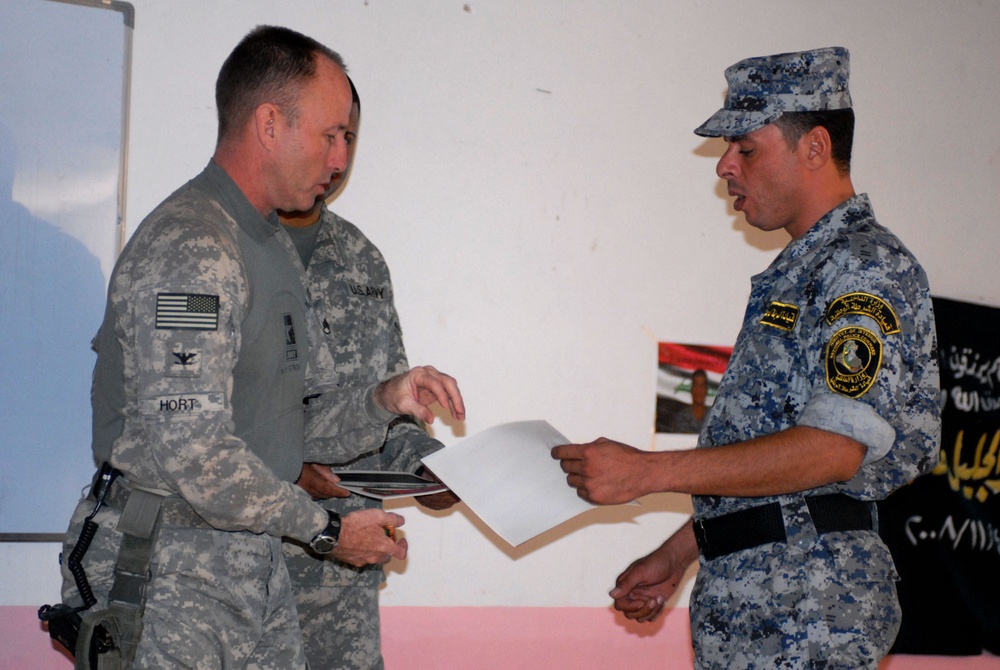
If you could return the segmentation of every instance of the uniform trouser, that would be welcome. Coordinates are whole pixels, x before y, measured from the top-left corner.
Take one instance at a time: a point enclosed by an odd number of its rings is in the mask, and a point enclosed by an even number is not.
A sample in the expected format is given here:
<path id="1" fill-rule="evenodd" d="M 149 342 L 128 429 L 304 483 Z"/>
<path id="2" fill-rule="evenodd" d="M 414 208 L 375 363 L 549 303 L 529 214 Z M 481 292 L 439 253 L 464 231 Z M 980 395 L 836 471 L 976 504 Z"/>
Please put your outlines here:
<path id="1" fill-rule="evenodd" d="M 860 579 L 849 571 L 829 569 L 829 564 L 817 560 L 760 562 L 741 562 L 739 555 L 767 549 L 760 547 L 716 560 L 729 560 L 728 578 L 722 578 L 704 563 L 697 576 L 690 604 L 691 631 L 695 652 L 695 667 L 699 670 L 800 670 L 875 670 L 879 662 L 888 652 L 899 630 L 900 612 L 892 569 L 872 570 L 875 575 Z"/>
<path id="2" fill-rule="evenodd" d="M 167 668 L 273 670 L 305 669 L 305 663 L 294 598 L 278 540 L 269 536 L 201 528 L 180 528 L 163 525 L 154 551 L 143 619 L 143 631 L 132 668 L 156 670 Z M 100 528 L 82 562 L 97 601 L 94 610 L 104 607 L 110 592 L 121 534 L 115 528 L 121 513 L 105 506 L 94 519 Z M 79 504 L 71 522 L 63 555 L 68 556 L 81 530 L 83 520 L 93 508 L 93 501 L 85 500 Z M 76 607 L 82 603 L 72 577 L 63 565 L 63 602 Z"/>
<path id="3" fill-rule="evenodd" d="M 380 648 L 380 628 L 378 598 L 378 587 L 373 585 L 333 587 L 320 586 L 297 591 L 297 603 L 309 670 L 383 670 L 384 666 Z"/>
<path id="4" fill-rule="evenodd" d="M 309 670 L 383 670 L 384 666 L 381 649 L 378 589 L 385 576 L 382 566 L 374 565 L 357 569 L 328 557 L 320 559 L 296 543 L 287 542 L 282 545 L 295 594 Z"/>

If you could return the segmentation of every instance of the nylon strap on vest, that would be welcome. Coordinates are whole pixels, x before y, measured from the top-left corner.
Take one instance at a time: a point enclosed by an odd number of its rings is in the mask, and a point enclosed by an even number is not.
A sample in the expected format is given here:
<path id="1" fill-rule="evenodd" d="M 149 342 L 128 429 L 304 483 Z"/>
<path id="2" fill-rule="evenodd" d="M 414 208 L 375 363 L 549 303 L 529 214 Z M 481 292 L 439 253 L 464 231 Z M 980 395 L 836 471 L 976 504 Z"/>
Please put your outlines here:
<path id="1" fill-rule="evenodd" d="M 150 565 L 160 525 L 160 513 L 165 494 L 132 487 L 117 527 L 123 536 L 114 572 L 115 576 L 109 595 L 109 603 L 107 609 L 83 614 L 76 656 L 76 670 L 119 670 L 131 666 L 142 631 L 142 617 L 145 605 L 146 587 L 150 578 Z M 115 642 L 115 649 L 97 655 L 97 666 L 90 663 L 90 643 L 97 625 L 102 625 Z"/>

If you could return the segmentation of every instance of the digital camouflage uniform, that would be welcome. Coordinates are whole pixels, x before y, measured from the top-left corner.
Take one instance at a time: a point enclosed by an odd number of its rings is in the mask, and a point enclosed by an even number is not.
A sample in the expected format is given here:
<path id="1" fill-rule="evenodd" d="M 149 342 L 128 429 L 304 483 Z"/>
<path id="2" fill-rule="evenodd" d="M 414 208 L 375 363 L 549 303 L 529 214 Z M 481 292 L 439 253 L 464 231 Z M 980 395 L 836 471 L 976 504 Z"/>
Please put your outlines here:
<path id="1" fill-rule="evenodd" d="M 290 584 L 281 554 L 280 536 L 307 541 L 327 524 L 327 513 L 295 484 L 303 458 L 303 396 L 332 390 L 332 360 L 307 342 L 319 332 L 309 311 L 298 255 L 274 216 L 263 218 L 224 171 L 212 161 L 201 174 L 174 193 L 142 222 L 119 259 L 110 284 L 106 316 L 94 345 L 98 352 L 93 391 L 95 459 L 108 461 L 125 475 L 112 490 L 143 488 L 165 493 L 160 534 L 155 549 L 135 667 L 304 668 L 304 660 Z M 83 562 L 100 609 L 106 604 L 121 535 L 116 529 L 123 499 L 111 499 L 95 518 L 101 528 Z M 350 407 L 342 407 L 347 418 L 326 416 L 316 423 L 372 440 L 384 433 L 387 417 L 374 407 L 372 395 L 352 388 Z M 68 555 L 94 502 L 85 498 L 73 515 L 64 552 Z M 63 602 L 81 604 L 74 581 L 64 566 Z"/>
<path id="2" fill-rule="evenodd" d="M 777 501 L 781 504 L 788 540 L 702 561 L 691 602 L 692 632 L 701 668 L 869 668 L 887 652 L 898 630 L 900 613 L 893 584 L 897 577 L 889 551 L 874 530 L 817 535 L 802 495 L 841 492 L 862 500 L 878 501 L 934 466 L 940 439 L 937 357 L 930 297 L 925 272 L 898 239 L 876 222 L 867 195 L 861 194 L 836 207 L 799 239 L 791 242 L 765 272 L 755 276 L 743 326 L 698 444 L 700 448 L 736 443 L 803 425 L 849 436 L 869 448 L 862 467 L 851 480 L 798 494 L 756 498 L 696 496 L 695 517 L 711 517 Z"/>
<path id="3" fill-rule="evenodd" d="M 698 669 L 782 668 L 875 669 L 898 633 L 900 611 L 893 582 L 898 578 L 889 551 L 875 531 L 842 531 L 817 534 L 804 496 L 839 492 L 862 501 L 878 501 L 935 465 L 940 441 L 939 379 L 932 308 L 926 275 L 916 260 L 895 236 L 876 222 L 867 194 L 845 200 L 785 248 L 766 271 L 754 277 L 743 325 L 722 382 L 699 438 L 699 448 L 738 443 L 803 425 L 851 437 L 868 447 L 863 464 L 852 480 L 794 494 L 754 498 L 695 496 L 695 519 L 709 518 L 776 502 L 780 504 L 787 542 L 769 543 L 707 560 L 703 554 L 690 605 L 691 625 Z M 783 113 L 850 109 L 848 51 L 836 47 L 745 59 L 725 70 L 729 87 L 724 106 L 694 132 L 707 137 L 740 137 L 778 119 Z"/>
<path id="4" fill-rule="evenodd" d="M 353 225 L 323 206 L 315 245 L 307 269 L 309 293 L 329 349 L 333 356 L 336 376 L 342 382 L 363 386 L 409 370 L 394 302 L 389 270 L 380 251 Z M 286 542 L 283 547 L 296 596 L 310 670 L 362 670 L 382 668 L 378 600 L 378 587 L 386 577 L 380 564 L 357 568 L 328 557 L 321 560 L 298 544 Z M 306 461 L 334 464 L 335 469 L 389 470 L 415 472 L 420 466 L 420 458 L 444 446 L 406 417 L 393 422 L 383 445 L 360 445 L 341 438 L 327 440 L 318 435 L 306 442 Z M 323 506 L 345 515 L 351 511 L 380 506 L 377 500 L 358 495 L 322 501 Z M 287 228 L 293 237 L 309 233 L 304 229 Z"/>
<path id="5" fill-rule="evenodd" d="M 807 51 L 748 58 L 726 68 L 725 75 L 728 86 L 724 106 L 693 132 L 708 137 L 733 137 L 745 134 L 776 120 L 785 112 L 802 112 L 851 108 L 852 102 L 849 89 L 849 52 L 840 46 Z"/>

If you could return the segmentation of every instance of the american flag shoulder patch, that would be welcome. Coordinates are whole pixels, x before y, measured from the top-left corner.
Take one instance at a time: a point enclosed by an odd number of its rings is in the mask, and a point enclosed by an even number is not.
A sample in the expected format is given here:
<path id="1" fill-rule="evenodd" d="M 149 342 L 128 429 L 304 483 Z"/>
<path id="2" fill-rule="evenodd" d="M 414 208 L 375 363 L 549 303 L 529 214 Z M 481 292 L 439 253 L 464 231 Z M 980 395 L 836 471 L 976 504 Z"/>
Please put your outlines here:
<path id="1" fill-rule="evenodd" d="M 162 329 L 218 330 L 219 295 L 175 293 L 158 293 L 156 299 L 155 328 Z"/>

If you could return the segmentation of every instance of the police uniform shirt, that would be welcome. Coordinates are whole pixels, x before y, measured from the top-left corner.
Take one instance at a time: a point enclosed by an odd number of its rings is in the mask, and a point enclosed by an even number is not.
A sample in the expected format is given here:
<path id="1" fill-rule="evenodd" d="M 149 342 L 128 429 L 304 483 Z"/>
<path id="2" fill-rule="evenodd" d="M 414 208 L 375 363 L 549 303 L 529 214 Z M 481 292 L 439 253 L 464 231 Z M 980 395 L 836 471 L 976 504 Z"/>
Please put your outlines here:
<path id="1" fill-rule="evenodd" d="M 876 222 L 867 195 L 861 194 L 844 202 L 821 219 L 801 238 L 790 243 L 766 271 L 754 277 L 743 326 L 722 383 L 699 439 L 699 448 L 736 443 L 798 426 L 810 426 L 846 435 L 868 446 L 863 466 L 850 481 L 825 487 L 810 493 L 841 491 L 862 500 L 878 500 L 934 466 L 940 442 L 939 382 L 932 309 L 926 275 L 917 261 L 894 235 Z M 714 516 L 777 500 L 784 503 L 801 499 L 801 494 L 768 498 L 697 496 L 694 500 L 696 516 Z"/>

